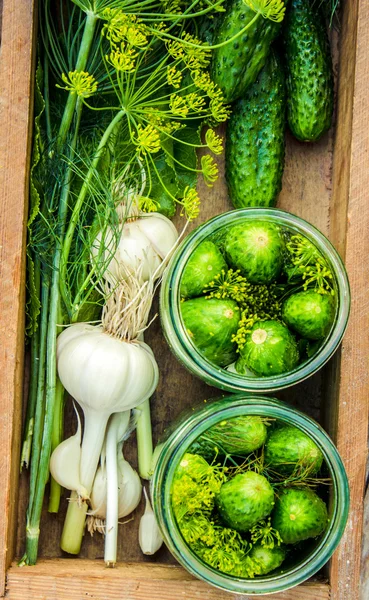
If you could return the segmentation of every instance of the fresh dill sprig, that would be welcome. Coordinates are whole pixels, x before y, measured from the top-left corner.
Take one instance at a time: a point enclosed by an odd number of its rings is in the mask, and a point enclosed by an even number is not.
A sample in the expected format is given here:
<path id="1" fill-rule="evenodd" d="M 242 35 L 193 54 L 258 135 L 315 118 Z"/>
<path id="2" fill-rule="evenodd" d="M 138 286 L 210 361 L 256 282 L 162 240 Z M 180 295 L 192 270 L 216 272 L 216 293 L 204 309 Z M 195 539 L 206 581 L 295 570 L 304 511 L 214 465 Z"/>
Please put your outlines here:
<path id="1" fill-rule="evenodd" d="M 259 522 L 250 530 L 251 538 L 251 542 L 255 543 L 259 542 L 263 546 L 268 549 L 272 549 L 276 546 L 280 546 L 283 541 L 278 531 L 272 527 L 271 522 L 270 516 L 268 519 Z"/>
<path id="2" fill-rule="evenodd" d="M 326 260 L 313 243 L 300 234 L 296 234 L 289 237 L 286 243 L 287 257 L 287 263 L 286 270 L 289 282 L 293 282 L 296 278 L 302 280 L 302 286 L 304 290 L 310 288 L 320 294 L 329 294 L 333 296 L 335 293 L 333 285 L 333 274 Z"/>

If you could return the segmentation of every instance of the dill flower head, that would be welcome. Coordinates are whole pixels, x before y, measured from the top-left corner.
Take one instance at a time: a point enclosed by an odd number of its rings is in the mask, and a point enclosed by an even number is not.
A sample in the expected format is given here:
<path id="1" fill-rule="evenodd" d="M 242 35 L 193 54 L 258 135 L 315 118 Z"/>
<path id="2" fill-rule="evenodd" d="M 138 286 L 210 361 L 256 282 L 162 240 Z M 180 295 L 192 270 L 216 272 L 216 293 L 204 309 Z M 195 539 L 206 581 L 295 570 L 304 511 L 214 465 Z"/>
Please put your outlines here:
<path id="1" fill-rule="evenodd" d="M 268 19 L 276 22 L 280 22 L 283 20 L 286 10 L 284 2 L 281 0 L 243 0 L 244 3 L 256 13 L 260 14 L 264 19 Z"/>
<path id="2" fill-rule="evenodd" d="M 67 74 L 69 75 L 62 74 L 61 76 L 65 86 L 56 85 L 58 88 L 66 90 L 83 98 L 87 98 L 93 95 L 97 90 L 98 84 L 95 78 L 87 72 L 76 70 Z"/>
<path id="3" fill-rule="evenodd" d="M 272 527 L 271 522 L 270 516 L 267 520 L 263 520 L 259 522 L 250 530 L 251 538 L 252 543 L 260 542 L 261 545 L 269 549 L 273 549 L 276 545 L 280 546 L 283 541 L 278 531 Z"/>

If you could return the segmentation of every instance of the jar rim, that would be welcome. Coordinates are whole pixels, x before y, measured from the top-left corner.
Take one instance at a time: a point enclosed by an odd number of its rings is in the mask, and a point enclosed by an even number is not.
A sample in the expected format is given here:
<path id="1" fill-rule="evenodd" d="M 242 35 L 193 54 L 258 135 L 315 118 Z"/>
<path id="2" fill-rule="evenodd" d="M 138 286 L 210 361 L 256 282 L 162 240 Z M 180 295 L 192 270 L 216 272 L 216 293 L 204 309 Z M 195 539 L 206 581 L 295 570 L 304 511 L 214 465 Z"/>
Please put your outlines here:
<path id="1" fill-rule="evenodd" d="M 346 271 L 340 256 L 331 243 L 318 229 L 303 219 L 288 212 L 272 208 L 243 208 L 220 214 L 200 225 L 185 238 L 174 254 L 163 277 L 160 296 L 160 316 L 164 334 L 177 359 L 196 376 L 204 380 L 211 385 L 227 391 L 273 392 L 299 383 L 318 371 L 329 359 L 338 347 L 346 330 L 350 308 L 350 289 Z M 199 352 L 187 334 L 182 319 L 180 309 L 180 285 L 183 272 L 189 258 L 197 246 L 212 234 L 227 226 L 245 218 L 249 219 L 276 222 L 305 236 L 321 251 L 330 264 L 336 280 L 338 293 L 337 312 L 335 322 L 324 342 L 315 355 L 294 369 L 283 374 L 270 377 L 250 377 L 229 371 L 210 362 Z"/>
<path id="2" fill-rule="evenodd" d="M 260 594 L 272 593 L 285 590 L 300 584 L 320 570 L 329 559 L 339 543 L 347 521 L 349 508 L 349 484 L 343 463 L 335 446 L 323 428 L 310 417 L 278 400 L 264 396 L 240 393 L 211 400 L 184 420 L 168 438 L 160 451 L 151 482 L 151 488 L 154 510 L 162 531 L 166 544 L 171 552 L 180 563 L 195 576 L 218 588 L 234 593 L 247 594 L 247 593 Z M 179 462 L 190 445 L 203 432 L 220 420 L 246 414 L 273 417 L 298 427 L 313 439 L 323 454 L 331 479 L 330 501 L 333 498 L 329 525 L 314 549 L 298 563 L 291 568 L 275 575 L 268 575 L 251 579 L 243 579 L 224 574 L 207 565 L 191 550 L 182 537 L 173 513 L 170 496 L 173 477 Z"/>

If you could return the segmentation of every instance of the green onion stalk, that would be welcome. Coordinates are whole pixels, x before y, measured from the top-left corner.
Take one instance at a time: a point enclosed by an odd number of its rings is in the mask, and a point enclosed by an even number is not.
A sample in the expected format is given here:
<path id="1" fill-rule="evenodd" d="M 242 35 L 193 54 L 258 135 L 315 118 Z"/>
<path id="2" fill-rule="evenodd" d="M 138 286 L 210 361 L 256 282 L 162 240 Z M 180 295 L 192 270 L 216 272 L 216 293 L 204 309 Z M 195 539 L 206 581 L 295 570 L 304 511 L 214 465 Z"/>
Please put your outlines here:
<path id="1" fill-rule="evenodd" d="M 40 312 L 31 343 L 32 375 L 25 433 L 23 462 L 28 463 L 31 448 L 30 492 L 26 530 L 26 552 L 20 564 L 36 564 L 40 522 L 51 452 L 62 439 L 64 391 L 57 377 L 56 360 L 57 336 L 63 326 L 83 319 L 82 313 L 101 286 L 107 265 L 90 264 L 91 233 L 96 223 L 106 232 L 116 217 L 117 189 L 128 185 L 126 181 L 140 181 L 143 169 L 148 183 L 140 200 L 140 209 L 147 212 L 161 209 L 156 196 L 159 187 L 169 203 L 180 205 L 182 214 L 190 220 L 198 217 L 200 201 L 195 187 L 198 174 L 202 174 L 208 186 L 213 185 L 218 175 L 216 164 L 210 153 L 203 155 L 199 166 L 196 156 L 196 149 L 205 148 L 214 155 L 222 152 L 221 139 L 211 126 L 206 133 L 204 144 L 200 141 L 199 128 L 204 121 L 212 126 L 227 120 L 229 113 L 220 89 L 212 82 L 208 72 L 212 50 L 193 35 L 193 13 L 199 16 L 209 13 L 209 3 L 196 0 L 180 14 L 165 14 L 165 2 L 117 0 L 75 0 L 67 25 L 61 9 L 62 34 L 53 25 L 50 0 L 44 0 L 43 8 L 42 51 L 46 57 L 44 73 L 44 125 L 46 141 L 37 173 L 45 197 L 35 221 L 45 233 L 39 241 L 30 226 L 30 243 L 36 268 L 33 288 L 39 296 Z M 146 402 L 138 420 L 138 441 L 140 472 L 147 477 L 152 454 L 150 410 Z M 78 552 L 83 533 L 84 515 L 79 511 L 77 532 L 74 526 L 77 501 L 69 504 L 63 537 Z M 56 88 L 67 90 L 68 94 L 58 128 L 54 124 L 61 92 L 50 87 L 53 78 L 57 81 Z M 49 510 L 57 513 L 60 499 L 60 487 L 52 480 Z M 183 183 L 180 172 L 184 169 L 193 177 L 191 186 Z M 222 4 L 219 0 L 212 6 L 216 12 Z M 258 8 L 256 18 L 265 15 Z M 180 147 L 186 147 L 186 153 L 177 152 Z"/>

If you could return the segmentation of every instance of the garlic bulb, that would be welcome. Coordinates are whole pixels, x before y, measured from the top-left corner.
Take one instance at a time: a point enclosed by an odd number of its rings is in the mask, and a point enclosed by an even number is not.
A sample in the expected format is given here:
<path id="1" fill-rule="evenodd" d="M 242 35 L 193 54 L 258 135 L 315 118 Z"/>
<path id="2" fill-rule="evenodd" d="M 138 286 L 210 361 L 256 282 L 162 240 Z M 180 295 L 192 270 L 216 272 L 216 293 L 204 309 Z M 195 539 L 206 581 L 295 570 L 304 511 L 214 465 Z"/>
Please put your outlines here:
<path id="1" fill-rule="evenodd" d="M 145 511 L 140 521 L 139 528 L 139 544 L 142 551 L 145 555 L 154 555 L 160 548 L 164 541 L 162 536 L 154 514 L 145 487 L 144 492 L 146 503 Z"/>
<path id="2" fill-rule="evenodd" d="M 105 279 L 112 281 L 119 281 L 130 273 L 137 274 L 140 266 L 140 277 L 143 282 L 154 276 L 156 280 L 161 274 L 162 270 L 160 268 L 164 260 L 168 257 L 178 238 L 178 233 L 172 222 L 166 217 L 159 213 L 140 213 L 139 217 L 125 222 L 122 228 L 120 239 L 116 243 L 116 234 L 111 228 L 106 232 L 103 241 L 101 232 L 97 235 L 91 249 L 92 259 L 103 264 L 105 271 Z M 102 242 L 105 250 L 101 251 Z M 114 256 L 110 259 L 112 252 Z"/>
<path id="3" fill-rule="evenodd" d="M 90 492 L 96 471 L 104 437 L 107 422 L 111 414 L 133 408 L 152 395 L 158 383 L 158 367 L 151 349 L 143 342 L 136 341 L 126 342 L 105 333 L 102 327 L 79 323 L 66 328 L 58 337 L 57 350 L 57 363 L 59 377 L 64 387 L 83 408 L 85 419 L 81 461 L 81 484 Z"/>

